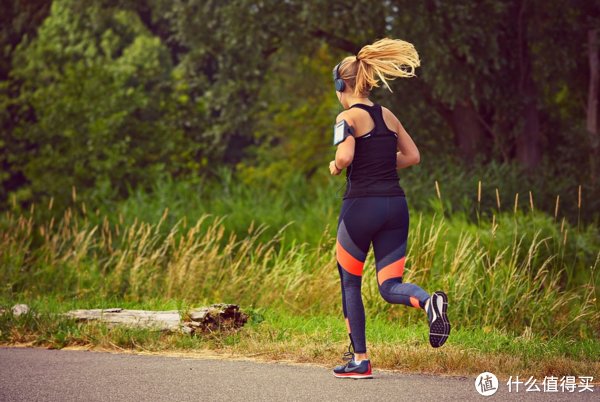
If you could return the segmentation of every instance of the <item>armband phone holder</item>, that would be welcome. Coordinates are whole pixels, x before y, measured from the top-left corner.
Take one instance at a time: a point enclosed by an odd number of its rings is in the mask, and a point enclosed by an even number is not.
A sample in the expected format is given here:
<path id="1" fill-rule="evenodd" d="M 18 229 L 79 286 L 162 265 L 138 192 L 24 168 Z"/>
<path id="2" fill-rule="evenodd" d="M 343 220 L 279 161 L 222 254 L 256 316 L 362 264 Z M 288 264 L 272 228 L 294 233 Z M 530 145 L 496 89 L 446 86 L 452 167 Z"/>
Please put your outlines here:
<path id="1" fill-rule="evenodd" d="M 342 120 L 334 125 L 334 130 L 333 145 L 335 146 L 339 144 L 345 140 L 349 136 L 353 136 L 353 128 L 344 120 Z"/>

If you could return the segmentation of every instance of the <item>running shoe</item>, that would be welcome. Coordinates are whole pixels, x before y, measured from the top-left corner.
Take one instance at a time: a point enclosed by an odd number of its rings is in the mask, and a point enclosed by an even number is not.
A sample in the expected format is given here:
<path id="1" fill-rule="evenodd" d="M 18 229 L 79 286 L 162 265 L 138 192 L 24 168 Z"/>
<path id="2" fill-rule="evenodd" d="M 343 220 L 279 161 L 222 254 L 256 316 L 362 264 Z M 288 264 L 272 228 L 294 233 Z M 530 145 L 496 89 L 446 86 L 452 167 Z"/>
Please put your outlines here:
<path id="1" fill-rule="evenodd" d="M 435 348 L 442 346 L 446 341 L 450 333 L 451 327 L 447 315 L 448 296 L 444 292 L 440 291 L 436 291 L 432 295 L 429 300 L 426 311 L 427 313 L 430 330 L 429 338 L 431 346 Z"/>
<path id="2" fill-rule="evenodd" d="M 344 359 L 349 361 L 345 365 L 341 365 L 337 366 L 333 369 L 333 373 L 335 377 L 342 378 L 351 378 L 358 379 L 373 378 L 372 373 L 371 364 L 369 359 L 364 359 L 358 364 L 355 359 L 355 354 L 351 350 L 352 344 L 351 342 L 348 348 L 348 352 L 344 353 Z"/>

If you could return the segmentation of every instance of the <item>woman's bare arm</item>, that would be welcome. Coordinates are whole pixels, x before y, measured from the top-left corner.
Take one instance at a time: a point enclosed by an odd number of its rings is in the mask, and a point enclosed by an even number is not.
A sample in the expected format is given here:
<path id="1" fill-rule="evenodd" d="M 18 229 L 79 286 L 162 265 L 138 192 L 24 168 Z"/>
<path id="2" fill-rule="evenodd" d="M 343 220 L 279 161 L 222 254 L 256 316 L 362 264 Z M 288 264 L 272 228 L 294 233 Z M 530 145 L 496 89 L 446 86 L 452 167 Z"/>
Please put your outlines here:
<path id="1" fill-rule="evenodd" d="M 395 125 L 394 131 L 398 134 L 397 149 L 396 168 L 400 169 L 420 163 L 420 152 L 411 137 L 394 114 L 390 112 L 394 119 Z"/>

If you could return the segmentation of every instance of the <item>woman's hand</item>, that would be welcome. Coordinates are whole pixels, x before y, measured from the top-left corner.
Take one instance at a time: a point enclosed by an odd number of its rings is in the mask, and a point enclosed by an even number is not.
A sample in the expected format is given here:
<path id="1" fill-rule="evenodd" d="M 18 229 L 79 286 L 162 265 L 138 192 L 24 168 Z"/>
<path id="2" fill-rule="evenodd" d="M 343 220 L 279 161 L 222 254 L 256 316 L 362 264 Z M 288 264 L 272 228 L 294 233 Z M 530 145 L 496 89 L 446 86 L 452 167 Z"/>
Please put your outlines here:
<path id="1" fill-rule="evenodd" d="M 329 167 L 331 175 L 339 175 L 341 172 L 341 170 L 337 168 L 336 163 L 335 165 L 335 160 L 332 160 L 329 165 Z"/>

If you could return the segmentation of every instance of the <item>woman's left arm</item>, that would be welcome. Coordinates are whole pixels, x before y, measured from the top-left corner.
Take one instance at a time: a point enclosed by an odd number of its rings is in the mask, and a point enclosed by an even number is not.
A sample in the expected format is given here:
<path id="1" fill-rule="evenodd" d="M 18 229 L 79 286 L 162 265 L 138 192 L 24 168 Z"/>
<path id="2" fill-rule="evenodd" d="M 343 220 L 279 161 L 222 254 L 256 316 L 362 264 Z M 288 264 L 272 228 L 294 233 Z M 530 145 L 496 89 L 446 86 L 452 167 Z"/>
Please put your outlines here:
<path id="1" fill-rule="evenodd" d="M 348 136 L 345 140 L 338 145 L 336 150 L 335 159 L 329 163 L 330 173 L 333 175 L 338 175 L 347 167 L 352 163 L 354 155 L 355 145 L 355 138 L 352 136 Z M 348 124 L 349 125 L 354 128 L 354 123 L 352 119 L 346 111 L 342 111 L 336 118 L 336 123 L 337 123 L 345 119 Z"/>

